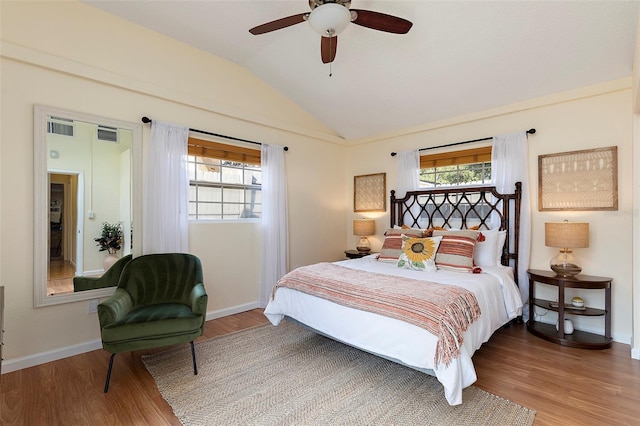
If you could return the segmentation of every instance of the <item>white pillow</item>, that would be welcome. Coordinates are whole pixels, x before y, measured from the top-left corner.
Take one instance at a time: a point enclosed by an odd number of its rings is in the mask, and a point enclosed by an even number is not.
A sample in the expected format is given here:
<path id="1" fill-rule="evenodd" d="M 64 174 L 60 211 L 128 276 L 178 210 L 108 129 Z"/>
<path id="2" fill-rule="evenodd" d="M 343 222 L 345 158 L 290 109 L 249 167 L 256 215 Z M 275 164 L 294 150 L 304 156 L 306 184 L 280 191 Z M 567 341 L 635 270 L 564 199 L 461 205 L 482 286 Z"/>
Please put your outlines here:
<path id="1" fill-rule="evenodd" d="M 496 247 L 496 265 L 501 265 L 501 259 L 505 242 L 506 240 L 506 234 L 507 234 L 506 230 L 502 230 L 504 231 L 498 231 L 498 237 Z"/>
<path id="2" fill-rule="evenodd" d="M 484 241 L 477 241 L 474 253 L 474 264 L 477 266 L 496 266 L 500 264 L 502 251 L 506 238 L 506 231 L 488 230 L 481 230 L 481 232 L 484 237 Z"/>

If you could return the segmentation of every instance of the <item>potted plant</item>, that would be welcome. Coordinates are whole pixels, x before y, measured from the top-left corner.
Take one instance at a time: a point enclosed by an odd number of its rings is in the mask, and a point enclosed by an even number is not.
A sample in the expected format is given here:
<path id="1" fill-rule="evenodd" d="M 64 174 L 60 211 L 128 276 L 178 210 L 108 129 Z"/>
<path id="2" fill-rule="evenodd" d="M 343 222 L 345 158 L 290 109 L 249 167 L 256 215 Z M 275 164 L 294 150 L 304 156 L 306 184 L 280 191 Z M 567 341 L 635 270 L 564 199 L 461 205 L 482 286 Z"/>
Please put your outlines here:
<path id="1" fill-rule="evenodd" d="M 94 239 L 100 247 L 99 251 L 106 251 L 110 254 L 115 254 L 121 247 L 123 237 L 122 222 L 111 224 L 105 221 L 102 225 L 100 236 Z"/>
<path id="2" fill-rule="evenodd" d="M 99 251 L 106 251 L 109 253 L 103 263 L 104 269 L 105 271 L 115 263 L 118 259 L 116 252 L 121 249 L 121 245 L 123 241 L 123 236 L 122 223 L 120 222 L 111 224 L 107 222 L 103 222 L 100 235 L 94 239 L 100 248 Z"/>

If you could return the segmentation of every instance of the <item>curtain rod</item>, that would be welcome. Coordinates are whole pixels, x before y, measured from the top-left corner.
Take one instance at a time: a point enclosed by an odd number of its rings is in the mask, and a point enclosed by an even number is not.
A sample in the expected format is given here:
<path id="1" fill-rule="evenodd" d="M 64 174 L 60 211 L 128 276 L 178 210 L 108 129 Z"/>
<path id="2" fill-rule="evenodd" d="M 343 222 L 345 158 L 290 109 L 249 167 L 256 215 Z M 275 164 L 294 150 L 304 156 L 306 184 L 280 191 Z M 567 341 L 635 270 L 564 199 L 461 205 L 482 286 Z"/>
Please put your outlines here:
<path id="1" fill-rule="evenodd" d="M 436 146 L 419 149 L 419 151 L 421 151 L 433 149 L 453 146 L 472 143 L 477 142 L 494 139 L 492 138 L 494 137 L 487 137 L 483 138 L 465 141 L 452 143 Z M 535 134 L 537 129 L 533 128 L 526 131 L 527 134 Z M 391 152 L 391 156 L 395 156 L 398 154 L 395 152 Z"/>
<path id="2" fill-rule="evenodd" d="M 208 135 L 220 137 L 228 139 L 233 140 L 249 143 L 258 145 L 262 145 L 262 143 L 230 136 L 214 133 L 197 129 L 189 128 L 189 131 Z M 145 124 L 153 122 L 149 117 L 143 116 L 141 120 Z M 283 151 L 288 151 L 289 149 L 286 145 Z"/>

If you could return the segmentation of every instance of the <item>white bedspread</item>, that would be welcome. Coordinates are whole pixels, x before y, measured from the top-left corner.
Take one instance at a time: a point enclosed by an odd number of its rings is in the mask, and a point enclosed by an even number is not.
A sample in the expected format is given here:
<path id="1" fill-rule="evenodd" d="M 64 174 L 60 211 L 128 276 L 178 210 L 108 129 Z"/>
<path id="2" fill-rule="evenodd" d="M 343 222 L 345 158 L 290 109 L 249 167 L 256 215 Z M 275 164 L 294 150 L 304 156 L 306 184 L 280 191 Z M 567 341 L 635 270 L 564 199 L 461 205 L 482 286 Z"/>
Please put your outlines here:
<path id="1" fill-rule="evenodd" d="M 465 333 L 460 356 L 447 366 L 435 366 L 433 362 L 437 338 L 423 328 L 392 318 L 343 306 L 326 300 L 287 288 L 278 289 L 273 300 L 267 306 L 264 313 L 273 325 L 278 325 L 284 316 L 288 316 L 328 336 L 351 345 L 435 375 L 443 385 L 447 401 L 452 405 L 462 404 L 462 389 L 474 383 L 477 378 L 471 358 L 473 354 L 498 328 L 522 313 L 522 303 L 519 291 L 513 280 L 512 269 L 504 267 L 483 267 L 483 274 L 473 274 L 439 270 L 433 273 L 398 268 L 393 264 L 379 262 L 373 256 L 337 262 L 340 266 L 397 276 L 403 276 L 415 279 L 459 286 L 472 291 L 475 295 L 481 310 L 480 319 L 474 322 Z"/>

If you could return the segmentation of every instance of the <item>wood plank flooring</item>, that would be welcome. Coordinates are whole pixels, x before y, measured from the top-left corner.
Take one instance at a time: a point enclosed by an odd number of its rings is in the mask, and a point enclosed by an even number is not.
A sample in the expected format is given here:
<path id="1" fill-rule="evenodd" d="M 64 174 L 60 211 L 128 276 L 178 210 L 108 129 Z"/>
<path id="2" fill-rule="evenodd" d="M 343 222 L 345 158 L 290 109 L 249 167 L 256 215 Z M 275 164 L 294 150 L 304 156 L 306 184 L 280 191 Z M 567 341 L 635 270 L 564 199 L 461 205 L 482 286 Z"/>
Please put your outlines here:
<path id="1" fill-rule="evenodd" d="M 538 411 L 534 425 L 637 425 L 640 421 L 640 361 L 631 359 L 629 346 L 615 343 L 610 350 L 585 350 L 561 347 L 536 337 L 527 332 L 523 324 L 498 331 L 474 356 L 478 379 L 475 386 Z M 151 351 L 120 354 L 115 357 L 114 368 L 109 393 L 103 394 L 103 388 L 109 354 L 101 349 L 84 354 L 2 375 L 0 386 L 0 425 L 180 425 L 168 404 L 162 399 L 153 381 L 140 360 L 140 355 Z M 260 309 L 207 322 L 205 335 L 201 340 L 267 323 Z"/>
<path id="2" fill-rule="evenodd" d="M 60 259 L 56 260 L 51 259 L 49 264 L 49 268 L 47 288 L 47 294 L 50 295 L 58 294 L 73 293 L 73 278 L 75 274 L 75 267 L 67 260 Z"/>
<path id="3" fill-rule="evenodd" d="M 537 411 L 535 425 L 640 425 L 640 361 L 630 358 L 630 346 L 614 342 L 611 348 L 603 350 L 590 350 L 565 347 L 540 339 L 527 332 L 525 324 L 521 324 L 500 330 L 476 352 L 473 358 L 478 377 L 475 386 L 528 407 Z"/>

